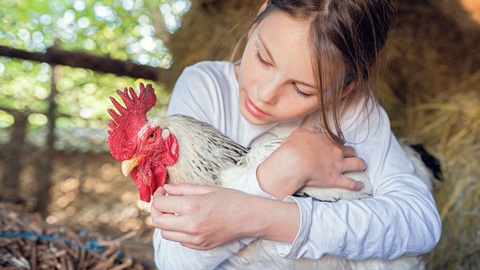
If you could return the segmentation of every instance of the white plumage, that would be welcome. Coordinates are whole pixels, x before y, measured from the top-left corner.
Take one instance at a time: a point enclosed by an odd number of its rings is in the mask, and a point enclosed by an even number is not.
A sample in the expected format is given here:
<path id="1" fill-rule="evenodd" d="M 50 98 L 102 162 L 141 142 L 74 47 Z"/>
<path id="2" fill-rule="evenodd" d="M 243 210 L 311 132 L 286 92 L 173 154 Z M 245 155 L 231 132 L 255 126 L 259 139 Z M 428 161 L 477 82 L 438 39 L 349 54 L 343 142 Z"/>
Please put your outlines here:
<path id="1" fill-rule="evenodd" d="M 169 175 L 169 184 L 187 183 L 217 185 L 226 186 L 233 180 L 261 162 L 267 157 L 283 142 L 279 139 L 265 142 L 250 149 L 246 149 L 220 133 L 214 127 L 189 117 L 174 114 L 174 116 L 150 119 L 148 124 L 162 127 L 165 138 L 171 133 L 177 137 L 179 148 L 179 157 L 177 163 L 166 167 Z M 421 269 L 425 269 L 425 262 L 422 256 L 403 257 L 390 261 L 373 259 L 360 261 L 355 261 L 332 257 L 327 257 L 317 260 L 306 259 L 288 260 L 278 257 L 274 242 L 266 240 L 256 240 L 226 261 L 221 267 L 236 269 L 334 269 Z M 329 189 L 307 188 L 300 190 L 298 194 L 306 194 L 322 201 L 352 200 L 372 197 L 372 188 L 366 172 L 347 173 L 350 178 L 364 182 L 365 186 L 361 191 L 356 192 L 343 189 Z M 402 146 L 407 152 L 424 181 L 431 190 L 434 178 L 432 173 L 428 170 L 418 154 L 403 141 Z"/>

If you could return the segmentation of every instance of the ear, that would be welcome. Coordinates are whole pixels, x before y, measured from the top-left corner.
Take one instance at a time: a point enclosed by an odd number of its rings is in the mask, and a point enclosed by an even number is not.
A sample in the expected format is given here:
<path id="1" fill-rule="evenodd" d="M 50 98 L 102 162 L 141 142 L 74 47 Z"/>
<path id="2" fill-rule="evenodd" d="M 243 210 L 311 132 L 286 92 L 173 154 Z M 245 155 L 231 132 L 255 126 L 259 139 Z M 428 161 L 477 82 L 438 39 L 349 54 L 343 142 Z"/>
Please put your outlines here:
<path id="1" fill-rule="evenodd" d="M 268 0 L 266 0 L 261 6 L 257 14 L 257 15 L 264 11 L 265 10 L 268 3 Z"/>
<path id="2" fill-rule="evenodd" d="M 352 82 L 346 86 L 342 91 L 341 98 L 342 99 L 344 98 L 356 88 L 356 83 L 354 82 Z M 333 104 L 332 103 L 331 99 L 327 101 L 325 105 L 328 107 L 329 107 Z"/>
<path id="3" fill-rule="evenodd" d="M 354 82 L 352 82 L 349 84 L 343 89 L 341 97 L 342 99 L 348 95 L 350 93 L 356 88 L 356 83 Z"/>
<path id="4" fill-rule="evenodd" d="M 171 134 L 165 139 L 165 146 L 167 150 L 164 155 L 162 160 L 162 164 L 166 166 L 172 165 L 177 161 L 179 154 L 178 142 L 175 136 Z"/>

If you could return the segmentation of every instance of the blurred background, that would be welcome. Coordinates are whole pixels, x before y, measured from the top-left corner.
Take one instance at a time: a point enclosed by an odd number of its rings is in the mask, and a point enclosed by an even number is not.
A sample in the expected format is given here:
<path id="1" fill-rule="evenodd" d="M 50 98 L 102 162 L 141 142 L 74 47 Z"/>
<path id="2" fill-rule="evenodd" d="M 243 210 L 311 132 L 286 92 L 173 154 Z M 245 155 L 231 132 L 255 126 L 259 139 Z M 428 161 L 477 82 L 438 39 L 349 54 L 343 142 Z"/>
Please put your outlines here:
<path id="1" fill-rule="evenodd" d="M 129 235 L 117 243 L 122 252 L 147 268 L 152 266 L 150 205 L 139 200 L 134 182 L 120 173 L 120 164 L 111 157 L 105 143 L 108 117 L 106 110 L 111 107 L 108 97 L 116 90 L 142 82 L 154 84 L 159 101 L 153 112 L 159 114 L 166 110 L 173 85 L 185 66 L 207 59 L 237 59 L 238 55 L 232 55 L 233 48 L 263 1 L 221 0 L 3 0 L 0 9 L 0 196 L 0 216 L 10 217 L 17 212 L 24 216 L 33 215 L 38 226 L 60 228 L 79 227 L 103 238 L 113 239 Z M 395 135 L 424 145 L 426 149 L 441 161 L 444 180 L 435 184 L 434 194 L 443 223 L 443 234 L 439 244 L 429 256 L 429 269 L 480 269 L 480 0 L 398 0 L 397 19 L 380 61 L 379 100 L 389 113 Z M 15 241 L 1 234 L 10 224 L 0 221 L 0 263 L 7 261 L 8 244 Z M 21 210 L 9 204 L 22 205 Z M 24 241 L 16 246 L 28 245 Z"/>

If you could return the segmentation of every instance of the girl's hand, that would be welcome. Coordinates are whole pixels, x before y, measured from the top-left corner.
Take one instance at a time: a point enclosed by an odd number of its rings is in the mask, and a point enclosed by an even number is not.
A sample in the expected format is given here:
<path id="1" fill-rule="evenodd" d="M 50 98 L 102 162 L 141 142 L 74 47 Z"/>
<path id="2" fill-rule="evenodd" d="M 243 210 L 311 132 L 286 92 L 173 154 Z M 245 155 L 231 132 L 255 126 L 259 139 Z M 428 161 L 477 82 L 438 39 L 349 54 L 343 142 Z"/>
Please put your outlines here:
<path id="1" fill-rule="evenodd" d="M 228 224 L 228 214 L 233 212 L 238 212 L 237 205 L 231 205 L 227 203 L 230 198 L 241 196 L 235 192 L 220 192 L 218 187 L 188 185 L 186 184 L 177 186 L 165 185 L 164 189 L 160 189 L 154 195 L 152 205 L 152 221 L 154 226 L 161 229 L 161 234 L 164 239 L 181 243 L 183 246 L 201 250 L 213 248 L 238 237 L 234 232 L 238 232 L 238 228 L 231 228 L 236 224 Z M 218 206 L 227 207 L 221 211 L 217 210 Z M 165 193 L 170 194 L 165 197 Z"/>
<path id="2" fill-rule="evenodd" d="M 364 183 L 355 181 L 343 175 L 344 172 L 360 171 L 365 169 L 365 163 L 363 159 L 355 157 L 355 151 L 352 147 L 336 144 L 329 139 L 327 133 L 321 132 L 317 129 L 313 127 L 303 127 L 296 130 L 283 142 L 281 146 L 270 155 L 257 169 L 257 178 L 262 189 L 278 199 L 282 199 L 293 194 L 298 190 L 306 186 L 325 188 L 342 188 L 352 190 L 361 190 Z"/>
<path id="3" fill-rule="evenodd" d="M 152 220 L 154 227 L 161 229 L 161 234 L 164 239 L 177 242 L 186 247 L 199 250 L 206 250 L 211 249 L 238 238 L 256 237 L 286 242 L 293 241 L 298 231 L 299 223 L 299 211 L 296 204 L 277 201 L 247 194 L 239 191 L 223 187 L 186 184 L 176 185 L 166 185 L 155 192 L 152 201 Z M 279 209 L 283 211 L 274 211 Z"/>

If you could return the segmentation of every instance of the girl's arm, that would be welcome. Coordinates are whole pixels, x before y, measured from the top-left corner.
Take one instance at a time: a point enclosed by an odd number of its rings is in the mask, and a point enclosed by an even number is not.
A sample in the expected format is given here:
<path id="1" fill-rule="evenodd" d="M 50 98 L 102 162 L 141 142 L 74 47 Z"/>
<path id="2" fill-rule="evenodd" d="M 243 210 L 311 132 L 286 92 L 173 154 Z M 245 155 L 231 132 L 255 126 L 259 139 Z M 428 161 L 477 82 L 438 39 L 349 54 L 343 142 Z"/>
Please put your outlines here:
<path id="1" fill-rule="evenodd" d="M 262 190 L 281 200 L 293 194 L 297 191 L 306 186 L 313 186 L 319 188 L 341 188 L 358 191 L 364 187 L 363 182 L 359 181 L 355 181 L 345 176 L 342 172 L 351 171 L 362 171 L 366 168 L 363 159 L 356 157 L 354 148 L 349 146 L 335 144 L 331 141 L 326 133 L 310 126 L 306 126 L 293 131 L 282 143 L 282 145 L 269 156 L 263 163 L 259 165 L 256 174 L 258 182 Z"/>
<path id="2" fill-rule="evenodd" d="M 155 252 L 155 264 L 160 269 L 214 269 L 233 254 L 255 239 L 247 239 L 237 240 L 233 239 L 242 237 L 237 233 L 248 231 L 250 222 L 257 223 L 255 215 L 245 209 L 253 210 L 261 205 L 274 210 L 276 206 L 268 204 L 274 200 L 249 195 L 235 190 L 211 186 L 201 186 L 184 184 L 177 186 L 166 186 L 166 190 L 159 189 L 154 196 L 152 203 L 152 219 L 155 226 L 163 230 L 155 229 L 153 240 Z M 251 217 L 243 222 L 233 222 L 238 216 Z M 166 191 L 174 196 L 165 196 Z M 212 248 L 212 244 L 219 247 Z M 222 245 L 218 246 L 218 240 Z M 176 241 L 167 240 L 171 238 Z M 296 208 L 295 204 L 290 204 Z"/>
<path id="3" fill-rule="evenodd" d="M 250 174 L 256 170 L 251 170 L 231 184 L 231 188 L 226 188 L 214 186 L 204 186 L 184 184 L 176 186 L 166 185 L 165 189 L 159 188 L 152 199 L 152 219 L 154 226 L 162 229 L 155 229 L 153 241 L 154 245 L 156 266 L 160 269 L 214 269 L 224 261 L 257 238 L 270 238 L 279 241 L 292 242 L 297 233 L 300 219 L 298 206 L 293 202 L 285 202 L 259 196 L 264 194 L 256 184 L 255 177 Z M 234 189 L 241 187 L 255 195 L 251 195 Z M 164 196 L 167 192 L 171 196 Z"/>
<path id="4" fill-rule="evenodd" d="M 276 244 L 280 255 L 290 259 L 303 257 L 312 258 L 318 258 L 329 255 L 358 260 L 372 258 L 393 259 L 405 255 L 413 255 L 427 253 L 435 247 L 441 235 L 441 221 L 432 195 L 425 184 L 416 176 L 413 165 L 404 152 L 391 132 L 388 117 L 383 109 L 379 108 L 377 112 L 373 112 L 369 117 L 370 129 L 365 128 L 366 123 L 358 122 L 355 127 L 356 131 L 350 133 L 347 140 L 360 143 L 355 145 L 357 154 L 365 159 L 367 166 L 367 171 L 373 187 L 373 197 L 367 199 L 329 203 L 320 202 L 309 199 L 291 197 L 299 206 L 302 218 L 299 233 L 292 244 Z"/>

